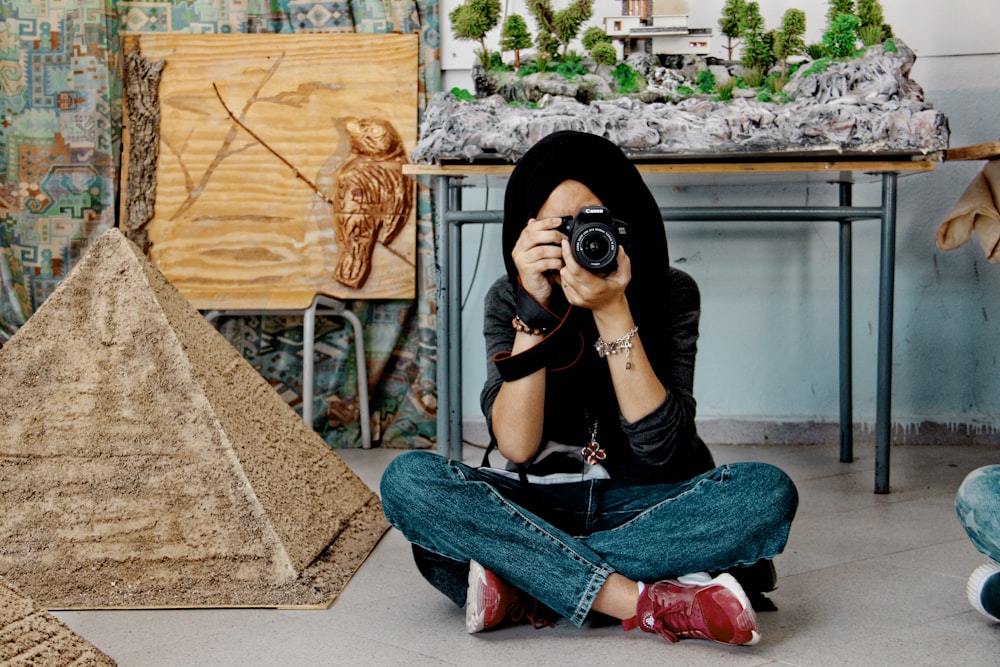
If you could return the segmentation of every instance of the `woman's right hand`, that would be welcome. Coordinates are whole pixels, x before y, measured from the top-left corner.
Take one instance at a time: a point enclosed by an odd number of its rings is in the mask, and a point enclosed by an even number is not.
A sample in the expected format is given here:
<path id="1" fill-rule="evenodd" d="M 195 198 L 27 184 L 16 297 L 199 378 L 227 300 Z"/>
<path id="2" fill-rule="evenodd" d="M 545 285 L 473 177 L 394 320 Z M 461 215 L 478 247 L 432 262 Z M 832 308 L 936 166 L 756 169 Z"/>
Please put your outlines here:
<path id="1" fill-rule="evenodd" d="M 553 276 L 563 265 L 561 242 L 565 235 L 557 230 L 562 222 L 561 218 L 530 219 L 518 239 L 512 251 L 512 258 L 519 274 L 523 288 L 541 305 L 547 306 L 551 295 Z"/>

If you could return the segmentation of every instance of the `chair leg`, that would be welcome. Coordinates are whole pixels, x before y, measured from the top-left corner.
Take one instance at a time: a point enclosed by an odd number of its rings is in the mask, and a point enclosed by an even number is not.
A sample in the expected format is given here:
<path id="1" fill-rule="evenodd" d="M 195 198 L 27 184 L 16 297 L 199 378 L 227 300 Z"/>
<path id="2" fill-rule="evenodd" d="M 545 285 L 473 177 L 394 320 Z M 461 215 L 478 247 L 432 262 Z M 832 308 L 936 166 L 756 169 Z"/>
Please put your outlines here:
<path id="1" fill-rule="evenodd" d="M 302 419 L 310 428 L 314 428 L 313 420 L 315 329 L 315 322 L 318 308 L 323 307 L 322 315 L 341 317 L 351 323 L 354 333 L 357 369 L 357 390 L 359 405 L 362 448 L 371 449 L 371 430 L 366 359 L 362 325 L 358 317 L 344 306 L 342 302 L 322 296 L 317 296 L 310 307 L 301 312 L 303 319 Z M 301 311 L 227 311 L 213 310 L 204 314 L 208 321 L 213 322 L 222 314 L 239 315 L 251 314 L 272 315 L 297 315 Z"/>
<path id="2" fill-rule="evenodd" d="M 314 375 L 314 355 L 315 333 L 316 300 L 303 312 L 303 348 L 302 417 L 309 428 L 314 430 L 313 415 Z"/>
<path id="3" fill-rule="evenodd" d="M 362 324 L 357 316 L 340 302 L 323 296 L 317 296 L 313 304 L 314 313 L 317 305 L 321 305 L 324 309 L 322 314 L 341 317 L 347 320 L 352 325 L 355 342 L 357 385 L 357 390 L 359 405 L 359 416 L 362 439 L 362 447 L 366 449 L 371 448 L 371 429 L 367 374 L 367 368 Z"/>
<path id="4" fill-rule="evenodd" d="M 362 440 L 362 447 L 366 449 L 371 448 L 371 430 L 367 375 L 367 368 L 362 325 L 358 317 L 351 311 L 346 309 L 339 315 L 349 321 L 352 325 L 354 330 L 357 371 L 357 390 L 358 394 Z"/>

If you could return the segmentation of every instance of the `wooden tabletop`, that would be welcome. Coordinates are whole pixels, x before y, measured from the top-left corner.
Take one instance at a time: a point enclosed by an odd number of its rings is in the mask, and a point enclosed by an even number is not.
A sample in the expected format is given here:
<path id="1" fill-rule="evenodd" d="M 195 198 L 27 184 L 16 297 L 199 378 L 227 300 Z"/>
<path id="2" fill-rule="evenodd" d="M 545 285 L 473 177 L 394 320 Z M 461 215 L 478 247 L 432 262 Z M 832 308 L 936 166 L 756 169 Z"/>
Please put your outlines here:
<path id="1" fill-rule="evenodd" d="M 783 153 L 770 156 L 761 153 L 746 157 L 728 155 L 720 156 L 715 155 L 645 158 L 632 160 L 641 174 L 728 174 L 783 173 L 898 172 L 932 171 L 941 159 L 940 153 L 882 156 L 875 154 L 857 154 L 816 158 L 794 159 Z M 510 163 L 490 163 L 453 161 L 434 164 L 410 164 L 404 166 L 404 173 L 412 175 L 509 175 L 515 166 Z"/>

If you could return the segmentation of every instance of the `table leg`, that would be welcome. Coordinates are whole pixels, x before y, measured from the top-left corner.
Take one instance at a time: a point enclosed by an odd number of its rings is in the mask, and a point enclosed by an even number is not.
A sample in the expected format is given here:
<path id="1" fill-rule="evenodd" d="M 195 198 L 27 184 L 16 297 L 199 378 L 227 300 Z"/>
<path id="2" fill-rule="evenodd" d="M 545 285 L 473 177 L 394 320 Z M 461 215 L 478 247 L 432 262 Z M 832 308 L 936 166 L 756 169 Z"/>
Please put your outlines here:
<path id="1" fill-rule="evenodd" d="M 461 340 L 462 318 L 461 290 L 462 268 L 462 224 L 455 224 L 450 234 L 449 262 L 451 266 L 451 281 L 448 297 L 450 303 L 448 348 L 450 373 L 448 380 L 450 401 L 448 415 L 450 420 L 449 433 L 449 458 L 461 461 L 463 454 L 462 414 L 463 412 L 461 382 L 462 376 L 462 349 Z M 461 201 L 461 188 L 455 188 L 455 198 L 453 210 L 460 211 L 462 206 Z"/>
<path id="2" fill-rule="evenodd" d="M 852 221 L 848 219 L 840 220 L 839 255 L 839 353 L 840 375 L 840 462 L 853 462 L 853 428 L 852 325 Z M 852 204 L 852 184 L 848 182 L 839 182 L 839 206 L 849 208 Z"/>
<path id="3" fill-rule="evenodd" d="M 436 422 L 437 453 L 447 457 L 450 453 L 450 425 L 449 410 L 451 403 L 449 392 L 450 378 L 450 356 L 447 346 L 449 331 L 449 306 L 448 291 L 450 286 L 449 259 L 447 255 L 450 249 L 449 226 L 447 215 L 449 200 L 448 176 L 437 176 L 435 180 L 434 200 L 435 214 L 436 258 L 438 277 L 436 295 L 436 311 L 437 360 L 436 367 L 437 403 L 438 407 Z"/>
<path id="4" fill-rule="evenodd" d="M 889 493 L 891 429 L 892 352 L 893 322 L 894 270 L 896 209 L 897 191 L 897 173 L 885 171 L 882 175 L 882 202 L 880 276 L 878 327 L 876 417 L 876 442 L 875 493 Z"/>

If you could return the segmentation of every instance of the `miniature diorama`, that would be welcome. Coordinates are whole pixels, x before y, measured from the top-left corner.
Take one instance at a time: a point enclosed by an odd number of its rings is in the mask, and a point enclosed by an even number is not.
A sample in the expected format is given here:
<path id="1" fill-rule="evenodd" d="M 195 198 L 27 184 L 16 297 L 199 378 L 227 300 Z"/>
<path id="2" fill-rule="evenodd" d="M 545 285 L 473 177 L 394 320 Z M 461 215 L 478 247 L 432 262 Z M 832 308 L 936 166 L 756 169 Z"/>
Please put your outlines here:
<path id="1" fill-rule="evenodd" d="M 756 1 L 728 0 L 718 22 L 728 60 L 706 57 L 715 37 L 710 29 L 689 26 L 686 0 L 623 0 L 621 16 L 605 17 L 604 30 L 594 25 L 579 33 L 591 17 L 593 0 L 573 0 L 566 8 L 554 9 L 549 0 L 531 0 L 527 4 L 537 30 L 531 36 L 525 18 L 514 14 L 501 18 L 499 0 L 468 0 L 449 15 L 456 38 L 478 40 L 477 62 L 473 67 L 474 92 L 456 88 L 430 99 L 411 160 L 418 162 L 487 160 L 516 161 L 537 139 L 554 131 L 571 129 L 604 135 L 635 157 L 667 157 L 691 154 L 830 153 L 929 154 L 948 147 L 948 119 L 924 100 L 923 91 L 909 76 L 916 56 L 885 21 L 879 0 L 831 0 L 821 43 L 805 44 L 806 14 L 792 7 L 784 13 L 780 26 L 768 30 Z M 487 49 L 486 36 L 500 25 L 499 51 Z M 586 53 L 568 48 L 577 36 Z"/>
<path id="2" fill-rule="evenodd" d="M 124 189 L 128 237 L 145 248 L 153 262 L 190 301 L 201 309 L 305 309 L 317 294 L 335 298 L 413 298 L 416 279 L 416 240 L 415 183 L 401 172 L 417 136 L 417 39 L 415 35 L 312 34 L 306 35 L 216 35 L 147 34 L 136 38 L 127 58 L 126 80 L 128 177 Z M 150 63 L 165 63 L 153 73 Z"/>

